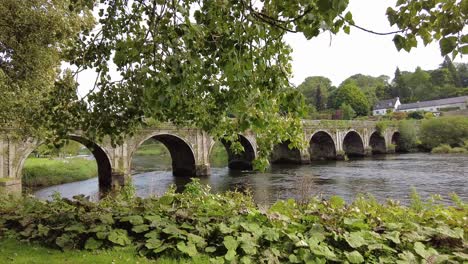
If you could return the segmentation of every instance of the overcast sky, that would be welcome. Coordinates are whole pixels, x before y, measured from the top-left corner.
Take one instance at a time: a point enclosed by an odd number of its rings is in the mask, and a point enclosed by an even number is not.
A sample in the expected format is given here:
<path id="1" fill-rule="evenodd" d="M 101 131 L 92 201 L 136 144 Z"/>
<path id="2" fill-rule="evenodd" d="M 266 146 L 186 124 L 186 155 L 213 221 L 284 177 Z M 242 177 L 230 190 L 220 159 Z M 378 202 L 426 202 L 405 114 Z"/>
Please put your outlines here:
<path id="1" fill-rule="evenodd" d="M 397 51 L 392 41 L 393 36 L 380 36 L 367 33 L 355 28 L 351 28 L 351 34 L 340 33 L 331 37 L 326 33 L 307 41 L 302 34 L 288 34 L 285 39 L 293 47 L 293 73 L 292 84 L 299 85 L 307 76 L 325 76 L 332 80 L 333 84 L 337 86 L 344 80 L 350 76 L 359 73 L 372 76 L 389 75 L 392 79 L 397 66 L 402 70 L 413 71 L 418 65 L 427 70 L 437 68 L 443 59 L 440 54 L 438 44 L 434 43 L 426 47 L 421 43 L 419 47 L 408 53 L 404 51 Z M 353 14 L 354 22 L 360 26 L 378 32 L 387 32 L 397 30 L 389 25 L 385 12 L 387 7 L 395 4 L 396 0 L 350 0 L 349 9 Z M 85 71 L 77 77 L 80 84 L 79 94 L 84 95 L 93 86 L 95 77 L 94 71 Z M 468 62 L 467 55 L 463 59 L 459 56 L 455 62 Z"/>
<path id="2" fill-rule="evenodd" d="M 427 70 L 437 68 L 442 61 L 438 44 L 433 43 L 425 47 L 422 43 L 409 53 L 402 51 L 398 52 L 392 42 L 393 36 L 379 36 L 364 32 L 356 28 L 351 28 L 351 34 L 340 33 L 332 37 L 330 46 L 330 37 L 328 33 L 307 41 L 301 34 L 290 34 L 286 36 L 286 40 L 293 48 L 293 70 L 294 76 L 291 82 L 299 86 L 307 76 L 325 76 L 332 80 L 334 85 L 338 85 L 349 76 L 359 73 L 372 76 L 387 75 L 393 78 L 397 66 L 402 70 L 413 71 L 418 65 Z M 392 6 L 397 2 L 393 0 L 350 0 L 349 9 L 352 13 L 354 21 L 359 26 L 379 32 L 390 32 L 398 29 L 390 27 L 385 13 L 388 6 Z M 458 56 L 455 62 L 468 62 L 467 55 L 463 59 Z"/>

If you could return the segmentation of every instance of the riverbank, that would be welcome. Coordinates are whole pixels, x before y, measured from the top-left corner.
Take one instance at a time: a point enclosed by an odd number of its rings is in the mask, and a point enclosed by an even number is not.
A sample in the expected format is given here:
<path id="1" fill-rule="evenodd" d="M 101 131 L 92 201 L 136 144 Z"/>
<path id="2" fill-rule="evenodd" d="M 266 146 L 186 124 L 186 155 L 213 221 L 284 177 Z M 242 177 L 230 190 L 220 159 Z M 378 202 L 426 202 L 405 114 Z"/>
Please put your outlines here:
<path id="1" fill-rule="evenodd" d="M 13 238 L 0 239 L 0 263 L 11 264 L 26 264 L 37 263 L 60 264 L 87 264 L 92 263 L 96 264 L 125 263 L 133 264 L 135 263 L 144 264 L 148 263 L 157 264 L 187 264 L 191 263 L 198 264 L 203 264 L 208 262 L 206 258 L 190 259 L 192 260 L 165 257 L 155 260 L 144 257 L 138 255 L 136 248 L 132 246 L 115 248 L 104 250 L 87 251 L 79 250 L 69 250 L 65 251 L 43 246 L 38 243 L 20 241 Z"/>
<path id="2" fill-rule="evenodd" d="M 22 182 L 24 187 L 33 189 L 72 182 L 89 179 L 97 176 L 97 165 L 95 160 L 93 160 L 82 158 L 69 158 L 61 159 L 39 158 L 29 157 L 24 163 Z"/>
<path id="3" fill-rule="evenodd" d="M 254 263 L 260 261 L 275 263 L 345 262 L 354 263 L 378 262 L 383 263 L 412 262 L 417 263 L 430 260 L 436 263 L 457 263 L 468 260 L 466 249 L 468 229 L 464 218 L 468 213 L 468 206 L 456 196 L 452 196 L 453 202 L 448 206 L 433 200 L 423 200 L 413 191 L 410 206 L 402 206 L 396 201 L 381 203 L 372 198 L 361 197 L 348 204 L 340 197 L 334 196 L 327 200 L 312 198 L 305 200 L 280 200 L 271 206 L 256 206 L 252 197 L 238 192 L 210 193 L 209 187 L 201 184 L 197 181 L 190 182 L 183 193 L 176 193 L 172 189 L 160 197 L 143 199 L 134 197 L 132 187 L 126 187 L 115 195 L 96 203 L 81 198 L 70 200 L 57 198 L 52 201 L 44 202 L 31 197 L 0 197 L 0 234 L 14 234 L 19 238 L 35 241 L 44 247 L 61 248 L 67 255 L 70 249 L 79 249 L 82 255 L 91 255 L 108 250 L 115 252 L 122 250 L 129 252 L 122 257 L 131 256 L 132 247 L 140 255 L 151 259 L 180 258 L 192 261 L 197 259 L 203 263 Z"/>
<path id="4" fill-rule="evenodd" d="M 169 152 L 167 148 L 163 144 L 156 141 L 151 141 L 150 143 L 141 145 L 135 153 L 135 156 L 157 156 L 157 162 L 160 163 L 160 166 L 167 165 L 171 165 L 171 157 Z M 223 167 L 227 166 L 228 162 L 228 157 L 225 148 L 221 143 L 217 142 L 213 147 L 210 156 L 210 163 L 212 167 Z"/>

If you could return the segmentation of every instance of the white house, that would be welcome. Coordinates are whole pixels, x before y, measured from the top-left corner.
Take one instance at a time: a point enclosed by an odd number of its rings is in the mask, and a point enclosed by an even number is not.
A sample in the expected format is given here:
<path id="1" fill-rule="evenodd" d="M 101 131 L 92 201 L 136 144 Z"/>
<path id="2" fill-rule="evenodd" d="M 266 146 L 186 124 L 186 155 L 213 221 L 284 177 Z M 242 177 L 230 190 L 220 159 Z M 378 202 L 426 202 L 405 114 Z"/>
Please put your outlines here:
<path id="1" fill-rule="evenodd" d="M 405 104 L 401 104 L 398 108 L 399 113 L 400 112 L 424 111 L 431 112 L 439 112 L 443 111 L 462 110 L 467 109 L 468 100 L 468 96 L 461 96 L 459 97 L 455 97 L 435 100 L 418 102 L 414 103 Z"/>
<path id="2" fill-rule="evenodd" d="M 398 108 L 401 104 L 398 96 L 396 98 L 385 100 L 380 101 L 375 104 L 373 108 L 372 114 L 375 116 L 376 115 L 385 115 L 387 112 L 387 110 L 392 112 L 397 110 Z"/>

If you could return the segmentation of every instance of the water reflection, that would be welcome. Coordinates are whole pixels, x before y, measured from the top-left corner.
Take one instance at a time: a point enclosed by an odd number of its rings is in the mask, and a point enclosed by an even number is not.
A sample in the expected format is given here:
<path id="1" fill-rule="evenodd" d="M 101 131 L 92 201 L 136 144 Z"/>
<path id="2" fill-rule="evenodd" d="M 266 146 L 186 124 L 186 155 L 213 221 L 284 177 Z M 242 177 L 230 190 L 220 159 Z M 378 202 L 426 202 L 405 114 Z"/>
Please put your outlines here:
<path id="1" fill-rule="evenodd" d="M 320 195 L 327 198 L 333 195 L 340 195 L 350 202 L 359 194 L 371 194 L 379 200 L 396 199 L 408 204 L 412 185 L 422 197 L 427 198 L 434 194 L 441 194 L 448 201 L 448 194 L 454 192 L 464 200 L 468 200 L 468 156 L 423 154 L 413 154 L 378 156 L 369 159 L 363 159 L 348 161 L 316 162 L 311 165 L 273 165 L 266 173 L 250 172 L 238 172 L 223 168 L 212 168 L 212 176 L 200 178 L 200 182 L 211 185 L 213 191 L 218 192 L 237 189 L 243 191 L 250 190 L 255 200 L 262 204 L 270 204 L 278 199 L 295 198 L 301 199 L 305 196 Z M 187 182 L 189 178 L 179 177 L 173 177 L 171 171 L 161 169 L 155 166 L 156 171 L 139 173 L 137 166 L 133 180 L 137 194 L 144 197 L 163 194 L 171 184 L 175 184 L 180 191 Z M 71 197 L 77 194 L 84 194 L 88 196 L 97 197 L 98 187 L 97 178 L 84 181 L 60 185 L 40 190 L 34 194 L 41 198 L 48 198 L 54 191 L 58 191 L 65 197 Z M 140 159 L 137 163 L 144 165 L 145 161 Z"/>

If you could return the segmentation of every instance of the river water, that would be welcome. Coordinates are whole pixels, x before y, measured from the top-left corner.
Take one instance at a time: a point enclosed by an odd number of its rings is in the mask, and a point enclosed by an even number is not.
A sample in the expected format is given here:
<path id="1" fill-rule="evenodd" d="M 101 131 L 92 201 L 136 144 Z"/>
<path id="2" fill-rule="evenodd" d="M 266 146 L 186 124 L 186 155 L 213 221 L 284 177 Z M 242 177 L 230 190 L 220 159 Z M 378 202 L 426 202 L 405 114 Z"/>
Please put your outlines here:
<path id="1" fill-rule="evenodd" d="M 415 188 L 421 197 L 426 198 L 439 193 L 445 201 L 449 201 L 449 193 L 455 193 L 465 201 L 468 201 L 468 155 L 458 155 L 415 153 L 376 156 L 369 158 L 347 161 L 320 162 L 309 165 L 274 165 L 264 173 L 254 172 L 238 172 L 232 171 L 227 168 L 212 168 L 212 176 L 200 178 L 202 183 L 210 185 L 215 193 L 230 190 L 250 190 L 257 203 L 264 204 L 271 204 L 280 199 L 292 198 L 303 199 L 316 194 L 326 199 L 333 195 L 338 195 L 351 202 L 358 194 L 370 194 L 382 202 L 388 199 L 400 200 L 403 204 L 409 204 L 411 189 Z M 137 195 L 144 197 L 163 194 L 170 185 L 174 184 L 180 188 L 190 180 L 186 178 L 174 177 L 167 165 L 159 165 L 153 156 L 140 156 L 133 159 L 133 166 L 134 172 L 133 181 Z M 96 200 L 98 196 L 98 182 L 96 177 L 88 180 L 48 187 L 37 191 L 35 195 L 42 199 L 48 199 L 55 192 L 59 192 L 64 197 L 71 197 L 78 194 L 83 194 Z"/>

